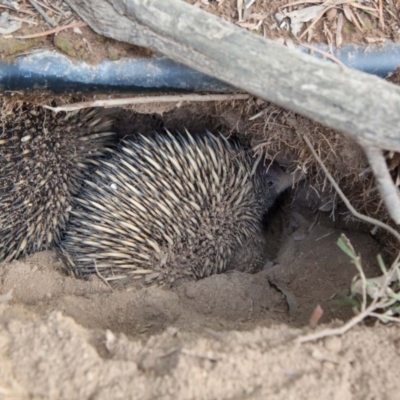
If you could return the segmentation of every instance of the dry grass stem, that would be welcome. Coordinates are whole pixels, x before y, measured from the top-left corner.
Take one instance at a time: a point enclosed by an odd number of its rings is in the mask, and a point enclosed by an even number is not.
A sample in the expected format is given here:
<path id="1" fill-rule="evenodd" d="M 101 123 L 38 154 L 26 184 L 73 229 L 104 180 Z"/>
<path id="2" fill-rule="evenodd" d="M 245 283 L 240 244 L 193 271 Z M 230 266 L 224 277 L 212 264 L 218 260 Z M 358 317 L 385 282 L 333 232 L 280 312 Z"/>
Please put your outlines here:
<path id="1" fill-rule="evenodd" d="M 94 264 L 95 270 L 97 275 L 106 286 L 112 291 L 113 291 L 113 289 L 105 277 L 102 276 L 98 269 L 96 261 L 94 259 Z"/>
<path id="2" fill-rule="evenodd" d="M 57 25 L 57 24 L 52 18 L 48 16 L 41 6 L 34 0 L 29 0 L 30 3 L 42 17 L 47 23 L 53 27 L 56 27 Z"/>
<path id="3" fill-rule="evenodd" d="M 354 252 L 352 257 L 358 271 L 361 272 L 361 278 L 363 286 L 361 312 L 351 319 L 341 327 L 324 329 L 318 332 L 306 335 L 296 338 L 296 343 L 303 343 L 317 340 L 331 336 L 337 336 L 342 335 L 359 323 L 370 316 L 386 322 L 400 322 L 400 318 L 393 316 L 390 308 L 394 303 L 398 301 L 398 294 L 393 294 L 389 286 L 393 280 L 394 275 L 398 274 L 400 265 L 399 263 L 400 257 L 400 253 L 398 254 L 389 271 L 385 271 L 384 276 L 377 287 L 377 291 L 368 307 L 367 304 L 367 296 L 366 291 L 370 282 L 364 275 L 360 259 Z M 383 314 L 375 312 L 381 309 L 387 310 Z M 346 246 L 350 243 L 346 237 Z M 350 244 L 352 251 L 354 250 Z"/>
<path id="4" fill-rule="evenodd" d="M 364 215 L 360 213 L 353 207 L 348 199 L 344 194 L 335 180 L 325 166 L 323 162 L 316 152 L 308 138 L 304 134 L 303 138 L 310 150 L 312 154 L 318 163 L 325 174 L 327 178 L 338 194 L 346 206 L 353 215 L 357 218 L 365 222 L 382 228 L 393 235 L 398 241 L 400 244 L 400 234 L 394 229 L 385 223 L 377 219 Z"/>
<path id="5" fill-rule="evenodd" d="M 330 328 L 300 337 L 296 339 L 296 343 L 303 343 L 313 341 L 327 337 L 332 336 L 342 335 L 366 318 L 370 317 L 374 317 L 384 322 L 400 322 L 400 318 L 393 315 L 399 312 L 393 307 L 398 303 L 400 296 L 389 287 L 395 279 L 395 274 L 400 281 L 399 268 L 400 252 L 388 272 L 384 267 L 383 262 L 380 264 L 384 274 L 381 278 L 367 279 L 363 270 L 360 257 L 357 255 L 349 240 L 342 234 L 342 242 L 340 247 L 350 256 L 357 269 L 360 279 L 353 284 L 353 293 L 361 293 L 361 308 L 358 314 L 342 326 L 337 328 Z M 323 162 L 316 152 L 307 136 L 303 135 L 304 140 L 329 181 L 349 210 L 356 218 L 384 229 L 390 233 L 400 242 L 400 234 L 388 225 L 376 219 L 363 215 L 355 210 L 334 179 L 325 166 Z M 383 175 L 386 179 L 389 173 L 383 155 L 379 149 L 366 148 L 368 158 L 374 158 L 374 165 L 371 165 L 372 171 L 382 175 L 382 168 L 385 172 Z M 368 297 L 372 298 L 371 302 L 368 306 Z M 379 310 L 384 310 L 384 313 L 378 313 Z M 358 286 L 362 288 L 354 290 Z"/>
<path id="6" fill-rule="evenodd" d="M 29 39 L 33 38 L 42 37 L 57 33 L 66 29 L 72 28 L 83 27 L 87 26 L 87 24 L 83 22 L 75 22 L 77 23 L 73 23 L 62 26 L 43 32 L 41 32 L 34 34 L 22 36 L 13 36 L 13 38 L 20 39 Z"/>
<path id="7" fill-rule="evenodd" d="M 342 38 L 343 20 L 343 14 L 341 13 L 340 12 L 337 18 L 336 38 L 336 47 L 339 49 L 341 47 L 342 43 Z"/>
<path id="8" fill-rule="evenodd" d="M 336 328 L 332 328 L 324 329 L 320 331 L 311 334 L 305 335 L 300 337 L 295 340 L 298 343 L 304 343 L 317 340 L 328 337 L 333 336 L 339 336 L 344 334 L 352 328 L 361 322 L 372 312 L 376 309 L 375 306 L 371 304 L 365 311 L 357 315 L 348 321 L 347 323 L 340 327 Z"/>
<path id="9" fill-rule="evenodd" d="M 360 10 L 379 20 L 381 29 L 384 29 L 384 24 L 382 10 L 382 1 L 379 0 L 379 4 L 373 7 L 363 4 L 359 1 L 349 0 L 303 0 L 292 2 L 281 6 L 278 8 L 289 10 L 294 17 L 298 14 L 306 12 L 308 10 L 311 12 L 312 7 L 322 7 L 321 11 L 318 14 L 308 21 L 304 20 L 304 23 L 309 22 L 306 28 L 298 37 L 299 40 L 303 39 L 307 36 L 307 41 L 311 40 L 314 33 L 315 25 L 331 10 L 342 10 L 349 22 L 353 23 L 357 30 L 362 33 L 366 27 L 366 24 L 357 11 Z M 339 31 L 339 37 L 336 39 L 340 39 L 343 21 L 339 21 L 339 15 L 343 15 L 341 12 L 337 12 L 336 23 L 337 31 Z M 326 25 L 323 30 L 329 44 L 329 30 Z M 297 7 L 294 11 L 292 7 Z M 292 32 L 296 35 L 295 31 Z"/>
<path id="10" fill-rule="evenodd" d="M 326 12 L 333 8 L 334 8 L 334 6 L 330 6 L 320 12 L 317 16 L 311 23 L 303 32 L 299 37 L 299 40 L 301 40 L 308 32 L 312 30 L 317 23 L 323 16 Z"/>
<path id="11" fill-rule="evenodd" d="M 306 44 L 299 42 L 299 45 L 308 49 L 313 52 L 320 54 L 334 62 L 344 68 L 347 68 L 346 65 L 341 62 L 341 61 L 331 54 L 327 52 Z"/>
<path id="12" fill-rule="evenodd" d="M 52 107 L 44 105 L 43 107 L 55 112 L 66 111 L 76 111 L 84 108 L 99 107 L 105 107 L 105 108 L 136 104 L 143 104 L 165 102 L 181 102 L 188 101 L 193 102 L 198 101 L 202 102 L 213 101 L 246 100 L 250 98 L 250 95 L 244 94 L 227 94 L 201 95 L 191 94 L 189 95 L 173 95 L 157 96 L 135 97 L 115 99 L 99 100 L 69 104 L 57 107 Z"/>
<path id="13" fill-rule="evenodd" d="M 384 29 L 385 26 L 383 18 L 383 4 L 382 0 L 378 0 L 379 19 L 380 24 L 382 29 Z"/>

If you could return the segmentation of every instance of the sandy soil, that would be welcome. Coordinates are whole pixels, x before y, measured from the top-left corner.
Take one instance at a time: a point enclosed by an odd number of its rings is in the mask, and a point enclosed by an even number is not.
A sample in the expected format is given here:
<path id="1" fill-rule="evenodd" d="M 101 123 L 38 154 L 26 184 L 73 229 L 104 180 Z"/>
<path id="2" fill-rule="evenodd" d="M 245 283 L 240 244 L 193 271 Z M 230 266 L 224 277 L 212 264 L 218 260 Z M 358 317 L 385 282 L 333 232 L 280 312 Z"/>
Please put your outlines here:
<path id="1" fill-rule="evenodd" d="M 12 290 L 12 299 L 0 303 L 0 398 L 102 399 L 119 398 L 146 399 L 158 398 L 191 399 L 242 399 L 246 398 L 299 399 L 397 399 L 400 384 L 395 375 L 400 365 L 399 351 L 400 333 L 399 328 L 379 326 L 373 328 L 359 327 L 342 337 L 335 337 L 312 344 L 297 345 L 292 340 L 311 328 L 306 327 L 313 309 L 319 304 L 325 310 L 321 322 L 336 326 L 353 315 L 352 310 L 340 302 L 347 294 L 355 268 L 336 245 L 337 238 L 343 231 L 350 238 L 357 252 L 361 252 L 367 276 L 379 275 L 374 258 L 382 249 L 367 233 L 352 231 L 322 215 L 316 225 L 314 214 L 300 207 L 289 206 L 295 195 L 291 192 L 276 211 L 270 223 L 270 255 L 279 263 L 255 275 L 233 272 L 215 276 L 196 282 L 184 282 L 172 288 L 151 287 L 112 291 L 97 276 L 88 282 L 64 275 L 54 254 L 50 250 L 0 267 L 0 293 L 5 294 Z"/>
<path id="2" fill-rule="evenodd" d="M 97 276 L 87 282 L 64 274 L 54 254 L 49 250 L 9 264 L 0 264 L 0 399 L 266 399 L 399 399 L 400 382 L 397 376 L 400 366 L 400 331 L 398 326 L 360 325 L 343 336 L 300 345 L 293 340 L 310 331 L 308 323 L 315 306 L 320 305 L 324 312 L 318 328 L 340 325 L 354 315 L 345 300 L 356 269 L 335 243 L 343 231 L 361 256 L 367 277 L 380 275 L 375 256 L 384 250 L 365 227 L 346 224 L 340 219 L 333 223 L 328 213 L 313 213 L 302 190 L 287 195 L 274 213 L 269 230 L 269 251 L 276 264 L 255 275 L 233 272 L 208 278 L 197 282 L 184 282 L 172 288 L 147 287 L 112 291 Z M 90 63 L 148 52 L 99 37 L 85 27 L 77 29 L 22 42 L 0 40 L 1 58 L 8 60 L 20 52 L 38 47 L 53 46 L 74 58 L 82 58 Z M 246 131 L 242 111 L 218 108 L 207 114 L 189 114 L 183 106 L 170 120 L 166 108 L 177 105 L 154 105 L 151 113 L 146 105 L 142 112 L 154 114 L 145 116 L 131 112 L 129 120 L 122 114 L 120 122 L 120 136 L 130 133 L 130 125 L 143 133 L 163 127 L 173 130 L 185 126 L 192 132 L 224 126 L 233 130 Z M 370 24 L 363 34 L 350 27 L 344 31 L 344 41 L 365 42 L 364 38 L 372 32 L 374 37 L 398 39 L 397 3 L 390 2 L 384 7 L 385 28 L 380 30 L 377 19 L 366 19 Z M 256 1 L 253 9 L 255 14 L 267 13 L 259 31 L 272 39 L 289 35 L 275 28 L 274 14 L 283 2 Z M 187 0 L 237 24 L 236 0 L 220 2 Z M 18 34 L 25 35 L 49 29 L 33 11 L 28 2 L 24 2 L 23 12 L 12 15 L 31 19 L 39 25 L 24 25 Z M 319 129 L 288 119 L 284 121 L 273 120 L 275 132 L 283 134 L 284 130 L 308 129 L 313 132 Z M 335 31 L 334 22 L 324 19 L 316 28 L 313 40 L 325 42 L 324 29 Z M 345 140 L 340 156 L 356 159 Z M 59 26 L 68 23 L 71 16 L 59 17 Z M 8 44 L 29 43 L 22 49 Z M 268 131 L 266 124 L 258 129 L 261 133 Z"/>
<path id="3" fill-rule="evenodd" d="M 277 204 L 269 220 L 268 245 L 269 258 L 278 263 L 255 275 L 232 272 L 195 282 L 181 282 L 174 287 L 132 287 L 127 290 L 111 290 L 96 275 L 88 282 L 64 274 L 60 263 L 50 250 L 0 266 L 0 399 L 116 399 L 120 398 L 229 399 L 261 398 L 286 399 L 396 399 L 400 384 L 394 375 L 398 368 L 399 327 L 393 326 L 359 326 L 343 336 L 303 345 L 296 344 L 293 339 L 311 330 L 308 326 L 313 311 L 319 305 L 324 311 L 317 330 L 325 325 L 338 326 L 354 315 L 346 300 L 352 279 L 358 271 L 336 244 L 339 236 L 344 232 L 361 256 L 367 277 L 381 275 L 375 258 L 380 252 L 386 257 L 387 243 L 372 237 L 368 227 L 344 221 L 344 208 L 338 207 L 334 222 L 328 212 L 316 212 L 322 201 L 305 181 L 303 185 L 291 190 Z M 219 104 L 212 105 L 193 104 L 179 108 L 172 104 L 163 110 L 155 105 L 142 107 L 140 115 L 131 110 L 119 114 L 116 128 L 120 137 L 130 134 L 133 128 L 143 133 L 164 128 L 174 131 L 185 126 L 193 133 L 219 129 L 226 133 L 248 132 L 248 142 L 257 126 L 248 126 L 248 117 L 260 111 L 249 103 Z M 274 134 L 283 137 L 300 129 L 307 130 L 318 139 L 322 127 L 292 116 L 285 122 L 265 116 L 274 122 Z M 344 168 L 358 158 L 360 149 L 341 140 L 340 159 L 332 158 L 332 168 Z M 270 129 L 261 124 L 258 130 L 272 139 Z M 334 133 L 324 132 L 324 138 L 334 137 Z M 281 148 L 280 157 L 286 154 Z"/>
<path id="4" fill-rule="evenodd" d="M 276 325 L 270 328 L 257 328 L 249 332 L 228 331 L 223 333 L 204 328 L 201 333 L 186 332 L 176 328 L 171 328 L 142 342 L 129 340 L 125 335 L 104 331 L 86 330 L 69 317 L 55 311 L 42 318 L 35 317 L 22 310 L 14 309 L 14 316 L 2 317 L 0 351 L 2 355 L 7 354 L 0 363 L 1 379 L 0 392 L 4 398 L 115 399 L 223 399 L 369 399 L 397 399 L 400 387 L 398 379 L 400 334 L 398 330 L 382 327 L 374 329 L 357 328 L 344 337 L 327 339 L 317 344 L 296 345 L 291 341 L 300 331 L 282 325 Z"/>
<path id="5" fill-rule="evenodd" d="M 322 203 L 306 181 L 283 197 L 269 218 L 268 243 L 269 258 L 278 263 L 255 275 L 232 272 L 195 282 L 181 282 L 174 287 L 132 287 L 127 290 L 111 290 L 96 275 L 88 282 L 65 275 L 60 262 L 50 250 L 0 266 L 0 399 L 116 399 L 120 398 L 229 399 L 261 398 L 286 399 L 396 399 L 400 384 L 394 375 L 398 368 L 399 327 L 359 326 L 343 336 L 301 345 L 294 343 L 295 338 L 310 331 L 309 320 L 317 305 L 322 306 L 323 314 L 318 327 L 340 325 L 354 315 L 346 300 L 352 279 L 358 272 L 335 242 L 344 232 L 361 256 L 367 277 L 380 275 L 375 256 L 380 253 L 387 257 L 385 243 L 372 237 L 367 227 L 344 221 L 344 208 L 338 207 L 334 222 L 328 212 L 314 212 Z M 193 133 L 220 129 L 226 133 L 248 132 L 248 142 L 256 128 L 248 125 L 248 116 L 258 112 L 250 103 L 230 104 L 208 105 L 193 104 L 179 108 L 171 105 L 163 110 L 155 105 L 142 107 L 140 115 L 131 110 L 119 114 L 116 128 L 120 137 L 130 134 L 133 128 L 143 133 L 164 128 L 174 131 L 185 126 Z M 275 133 L 284 137 L 284 129 L 307 129 L 318 137 L 321 126 L 292 118 L 290 124 L 275 120 Z M 354 162 L 360 149 L 346 145 L 346 151 L 340 151 L 340 167 L 346 168 L 346 153 Z M 264 136 L 271 133 L 261 123 L 260 131 Z"/>

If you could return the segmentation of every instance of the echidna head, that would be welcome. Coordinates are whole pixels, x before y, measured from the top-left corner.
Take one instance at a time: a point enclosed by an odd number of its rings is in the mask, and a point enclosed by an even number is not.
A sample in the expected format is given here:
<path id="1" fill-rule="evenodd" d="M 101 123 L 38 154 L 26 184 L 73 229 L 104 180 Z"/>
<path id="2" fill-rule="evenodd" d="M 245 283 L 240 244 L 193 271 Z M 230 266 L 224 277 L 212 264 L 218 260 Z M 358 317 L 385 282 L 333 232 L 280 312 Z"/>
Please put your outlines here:
<path id="1" fill-rule="evenodd" d="M 286 172 L 275 163 L 272 163 L 268 166 L 263 166 L 264 170 L 261 174 L 261 191 L 262 201 L 264 205 L 264 211 L 268 211 L 280 194 L 281 194 L 288 188 L 294 184 L 297 180 L 291 173 Z"/>

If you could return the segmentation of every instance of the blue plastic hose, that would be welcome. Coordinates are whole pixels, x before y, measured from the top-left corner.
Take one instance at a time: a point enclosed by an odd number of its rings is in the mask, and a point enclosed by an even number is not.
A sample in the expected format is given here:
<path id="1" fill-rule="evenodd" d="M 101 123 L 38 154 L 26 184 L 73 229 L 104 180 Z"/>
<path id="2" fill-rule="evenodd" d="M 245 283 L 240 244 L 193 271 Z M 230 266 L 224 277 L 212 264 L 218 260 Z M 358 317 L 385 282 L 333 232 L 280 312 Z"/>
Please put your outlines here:
<path id="1" fill-rule="evenodd" d="M 171 60 L 165 57 L 139 58 L 133 58 L 114 61 L 107 60 L 93 66 L 82 61 L 72 61 L 67 57 L 53 51 L 41 51 L 33 54 L 18 57 L 14 63 L 0 62 L 0 91 L 39 90 L 48 90 L 55 93 L 72 92 L 131 92 L 135 93 L 158 92 L 214 92 L 225 93 L 234 92 L 236 89 L 226 84 Z M 349 67 L 382 77 L 386 77 L 390 73 L 394 72 L 400 64 L 400 43 L 387 42 L 381 46 L 364 46 L 348 45 L 334 52 L 336 58 Z M 328 47 L 323 45 L 315 45 L 319 49 L 328 51 Z M 317 58 L 324 58 L 320 54 L 314 53 Z M 306 48 L 299 48 L 300 51 L 309 52 Z"/>

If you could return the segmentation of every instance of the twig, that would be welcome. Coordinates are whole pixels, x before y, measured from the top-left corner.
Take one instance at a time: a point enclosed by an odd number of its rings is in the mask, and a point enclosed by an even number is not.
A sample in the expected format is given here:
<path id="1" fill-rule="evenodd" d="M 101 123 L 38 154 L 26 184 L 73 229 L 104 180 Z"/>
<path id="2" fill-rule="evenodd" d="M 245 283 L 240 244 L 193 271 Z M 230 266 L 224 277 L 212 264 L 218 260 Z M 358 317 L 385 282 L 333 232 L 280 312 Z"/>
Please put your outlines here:
<path id="1" fill-rule="evenodd" d="M 98 276 L 108 288 L 112 291 L 113 291 L 113 289 L 109 283 L 108 283 L 107 279 L 103 277 L 100 273 L 98 269 L 97 264 L 95 260 L 93 260 L 94 262 L 95 269 L 96 273 Z"/>
<path id="2" fill-rule="evenodd" d="M 303 343 L 313 341 L 327 337 L 332 336 L 338 336 L 342 335 L 348 331 L 353 327 L 359 323 L 371 313 L 375 308 L 376 304 L 371 303 L 371 305 L 362 312 L 351 319 L 347 323 L 340 327 L 336 328 L 330 328 L 326 329 L 307 335 L 302 336 L 294 340 L 298 343 Z"/>
<path id="3" fill-rule="evenodd" d="M 53 3 L 51 7 L 47 5 L 43 2 L 41 2 L 38 0 L 34 0 L 38 5 L 51 12 L 56 14 L 61 15 L 61 14 L 54 9 L 55 5 Z M 46 1 L 47 3 L 47 0 L 43 0 Z"/>
<path id="4" fill-rule="evenodd" d="M 119 2 L 96 0 L 64 0 L 98 33 L 139 46 L 152 48 L 177 62 L 181 63 L 270 102 L 312 119 L 358 140 L 364 138 L 384 149 L 400 151 L 400 145 L 397 132 L 400 125 L 400 117 L 397 111 L 400 107 L 400 89 L 393 84 L 368 74 L 348 68 L 345 75 L 338 66 L 286 47 L 229 23 L 184 1 L 168 0 L 134 0 Z M 181 15 L 186 15 L 186 21 L 191 20 L 190 24 L 179 24 Z M 225 40 L 226 51 L 220 52 L 220 40 Z M 118 4 L 125 4 L 123 19 Z M 370 92 L 379 92 L 380 96 L 369 96 Z M 336 7 L 344 2 L 334 2 Z M 261 75 L 254 71 L 264 71 Z M 292 101 L 297 98 L 302 101 Z"/>
<path id="5" fill-rule="evenodd" d="M 33 12 L 29 10 L 26 10 L 22 8 L 20 8 L 19 10 L 18 8 L 18 13 L 22 13 L 27 14 L 33 16 L 37 16 L 36 13 Z M 0 9 L 11 9 L 15 10 L 14 9 L 0 4 Z M 1 0 L 0 2 L 1 4 Z"/>
<path id="6" fill-rule="evenodd" d="M 400 318 L 396 317 L 393 317 L 385 315 L 375 313 L 371 312 L 369 315 L 369 316 L 374 317 L 379 319 L 383 317 L 387 320 L 391 322 L 395 322 L 398 323 L 400 322 Z"/>
<path id="7" fill-rule="evenodd" d="M 304 135 L 303 137 L 312 154 L 318 163 L 332 185 L 346 206 L 353 215 L 357 218 L 370 224 L 378 226 L 384 229 L 390 233 L 400 242 L 400 234 L 394 229 L 388 225 L 383 222 L 371 217 L 362 214 L 355 210 L 334 179 L 314 149 L 312 145 L 307 136 Z"/>
<path id="8" fill-rule="evenodd" d="M 363 147 L 376 180 L 379 191 L 389 213 L 389 214 L 396 224 L 400 224 L 400 201 L 399 192 L 391 177 L 386 164 L 385 159 L 380 149 L 369 145 L 362 146 Z"/>
<path id="9" fill-rule="evenodd" d="M 240 23 L 243 19 L 243 0 L 237 0 L 237 6 L 238 16 L 238 20 Z"/>
<path id="10" fill-rule="evenodd" d="M 56 33 L 57 33 L 66 29 L 78 27 L 83 27 L 87 25 L 86 23 L 82 22 L 76 22 L 78 23 L 73 23 L 55 28 L 47 31 L 34 34 L 22 36 L 16 36 L 13 38 L 20 39 L 28 39 L 46 36 Z"/>
<path id="11" fill-rule="evenodd" d="M 55 112 L 66 111 L 73 111 L 85 108 L 98 107 L 113 107 L 134 104 L 144 104 L 162 102 L 204 101 L 202 102 L 211 101 L 245 100 L 250 98 L 250 95 L 244 94 L 223 94 L 201 95 L 192 94 L 188 95 L 175 95 L 155 96 L 137 97 L 103 100 L 99 100 L 69 104 L 57 107 L 43 106 L 45 108 Z"/>
<path id="12" fill-rule="evenodd" d="M 337 18 L 336 38 L 336 46 L 338 50 L 341 46 L 342 42 L 342 37 L 343 19 L 343 13 L 339 13 L 338 17 Z"/>
<path id="13" fill-rule="evenodd" d="M 20 7 L 16 1 L 4 0 L 0 0 L 0 4 L 1 4 L 8 8 L 12 9 L 16 11 L 19 11 Z"/>
<path id="14" fill-rule="evenodd" d="M 32 20 L 25 19 L 17 17 L 11 17 L 8 19 L 13 20 L 26 23 L 34 25 L 38 25 L 38 23 Z"/>
<path id="15" fill-rule="evenodd" d="M 306 48 L 310 50 L 311 51 L 318 53 L 324 56 L 344 68 L 347 68 L 345 64 L 344 64 L 337 58 L 333 55 L 327 52 L 317 48 L 305 44 L 300 42 L 298 42 L 301 46 Z"/>
<path id="16" fill-rule="evenodd" d="M 382 29 L 386 28 L 385 27 L 383 16 L 383 4 L 382 0 L 378 0 L 379 19 L 380 24 Z"/>
<path id="17" fill-rule="evenodd" d="M 345 15 L 349 21 L 353 22 L 357 29 L 362 33 L 362 29 L 353 12 L 350 7 L 351 6 L 343 5 L 343 11 Z"/>
<path id="18" fill-rule="evenodd" d="M 320 0 L 301 0 L 299 1 L 291 2 L 287 4 L 282 5 L 278 8 L 281 9 L 286 8 L 298 5 L 309 4 L 321 4 L 324 2 Z"/>
<path id="19" fill-rule="evenodd" d="M 400 257 L 400 253 L 396 259 L 393 263 L 389 271 L 386 273 L 385 278 L 381 285 L 377 294 L 374 298 L 369 306 L 342 326 L 337 328 L 330 328 L 322 330 L 321 331 L 306 335 L 300 337 L 295 340 L 298 343 L 303 343 L 313 341 L 327 337 L 332 336 L 338 336 L 342 335 L 369 316 L 373 316 L 378 318 L 383 316 L 373 312 L 386 304 L 386 300 L 380 301 L 379 300 L 384 294 L 388 286 L 392 280 L 393 275 L 399 267 L 398 262 Z"/>
<path id="20" fill-rule="evenodd" d="M 311 23 L 298 38 L 300 40 L 308 33 L 323 16 L 326 12 L 335 7 L 334 5 L 333 5 L 326 8 L 319 13 Z"/>
<path id="21" fill-rule="evenodd" d="M 388 286 L 392 280 L 393 275 L 399 267 L 398 265 L 400 257 L 400 252 L 399 255 L 393 263 L 389 271 L 385 274 L 385 278 L 380 285 L 377 295 L 373 299 L 370 305 L 366 307 L 367 298 L 366 297 L 366 293 L 363 291 L 363 297 L 362 311 L 341 327 L 325 329 L 318 332 L 300 337 L 296 339 L 296 343 L 303 343 L 320 339 L 331 336 L 335 336 L 342 335 L 369 316 L 377 316 L 374 311 L 385 305 L 386 300 L 380 301 L 379 300 L 384 294 Z M 312 154 L 324 172 L 330 182 L 349 210 L 355 217 L 367 222 L 381 227 L 391 233 L 400 243 L 400 234 L 388 225 L 380 221 L 357 212 L 353 207 L 323 163 L 313 147 L 307 136 L 303 136 L 304 139 Z M 361 276 L 363 283 L 363 290 L 367 289 L 366 288 L 366 280 L 361 265 L 358 265 L 360 259 L 356 258 L 355 260 L 357 268 Z"/>
<path id="22" fill-rule="evenodd" d="M 30 3 L 43 18 L 43 19 L 53 27 L 56 27 L 57 25 L 57 24 L 52 18 L 48 16 L 41 6 L 38 4 L 33 0 L 29 0 Z"/>
<path id="23" fill-rule="evenodd" d="M 61 10 L 63 9 L 54 4 L 52 4 L 52 8 L 55 13 L 57 11 L 54 11 L 54 9 L 58 11 L 57 12 L 58 14 L 64 16 L 62 17 L 67 17 L 67 16 L 63 10 Z"/>
<path id="24" fill-rule="evenodd" d="M 364 11 L 368 11 L 374 14 L 372 15 L 377 18 L 379 16 L 376 14 L 377 10 L 378 9 L 374 8 L 365 6 L 356 2 L 352 2 L 348 4 L 351 5 L 349 6 L 360 9 Z"/>

